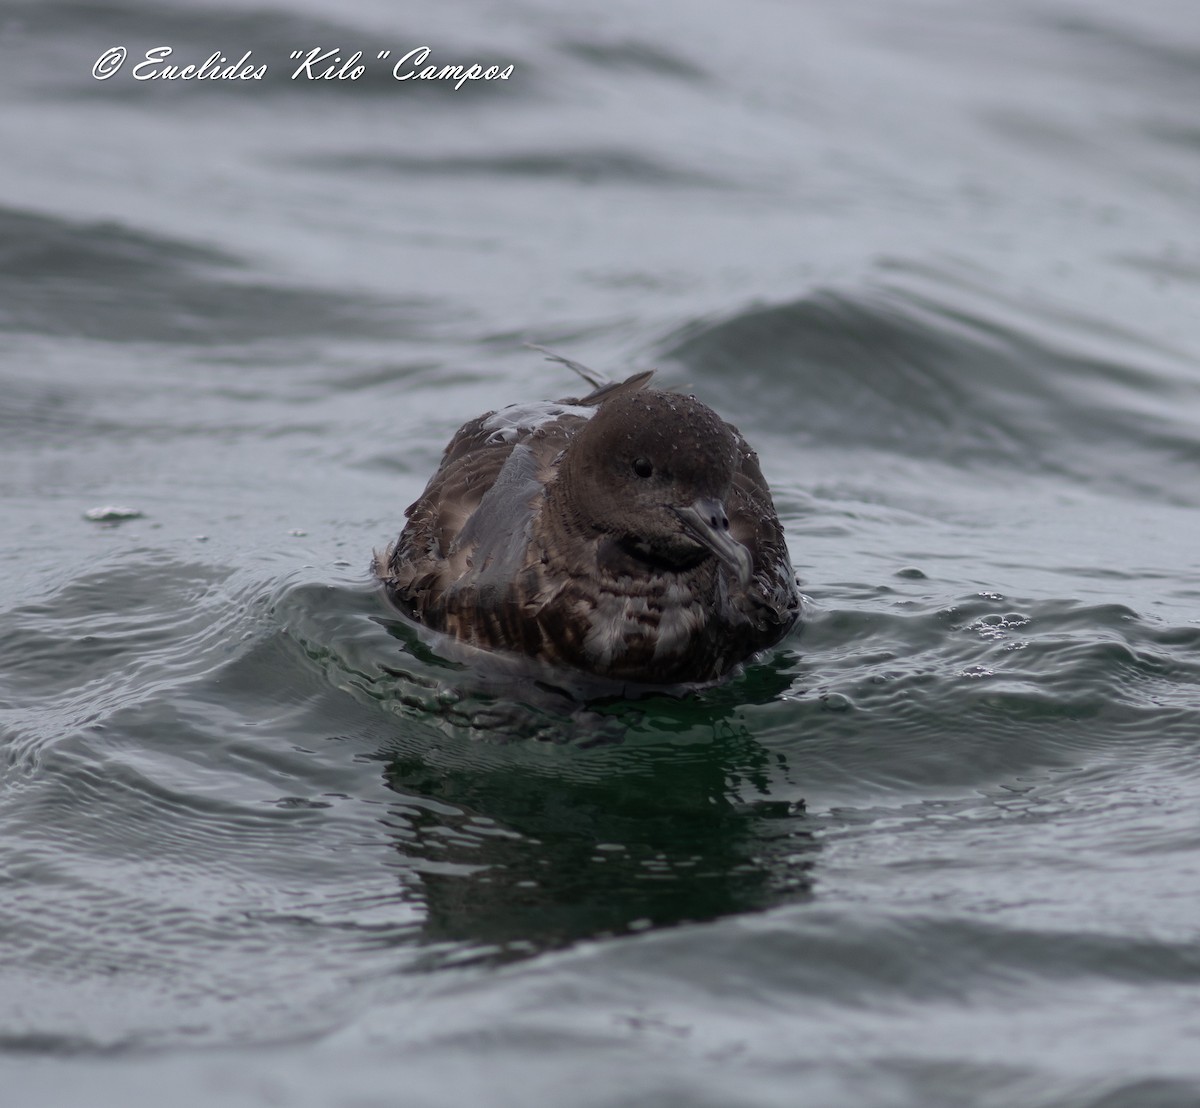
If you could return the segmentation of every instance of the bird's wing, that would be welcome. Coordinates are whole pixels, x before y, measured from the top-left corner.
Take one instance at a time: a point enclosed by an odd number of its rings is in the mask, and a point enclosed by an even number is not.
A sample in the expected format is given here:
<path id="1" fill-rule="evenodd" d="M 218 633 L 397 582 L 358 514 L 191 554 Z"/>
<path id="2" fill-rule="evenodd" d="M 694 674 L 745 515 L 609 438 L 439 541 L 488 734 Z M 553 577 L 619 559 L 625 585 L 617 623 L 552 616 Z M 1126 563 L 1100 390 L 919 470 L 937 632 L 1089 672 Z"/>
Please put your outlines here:
<path id="1" fill-rule="evenodd" d="M 486 414 L 464 424 L 447 445 L 440 465 L 420 497 L 406 511 L 408 522 L 396 544 L 376 562 L 376 572 L 400 599 L 420 606 L 437 603 L 447 592 L 476 587 L 493 589 L 513 578 L 526 556 L 532 519 L 546 474 L 569 439 L 595 410 L 558 403 L 515 406 Z"/>

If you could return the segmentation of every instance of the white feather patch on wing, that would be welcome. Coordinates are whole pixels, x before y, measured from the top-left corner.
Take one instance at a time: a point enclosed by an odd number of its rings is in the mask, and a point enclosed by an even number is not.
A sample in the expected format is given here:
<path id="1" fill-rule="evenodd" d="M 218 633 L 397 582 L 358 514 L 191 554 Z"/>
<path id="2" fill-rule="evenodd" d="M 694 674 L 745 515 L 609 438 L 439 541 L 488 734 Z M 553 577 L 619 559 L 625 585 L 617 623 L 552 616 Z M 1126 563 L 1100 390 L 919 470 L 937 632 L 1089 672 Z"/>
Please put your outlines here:
<path id="1" fill-rule="evenodd" d="M 555 421 L 568 414 L 589 419 L 595 414 L 596 408 L 545 402 L 511 405 L 494 413 L 483 422 L 483 430 L 490 432 L 487 443 L 515 442 L 525 434 Z"/>

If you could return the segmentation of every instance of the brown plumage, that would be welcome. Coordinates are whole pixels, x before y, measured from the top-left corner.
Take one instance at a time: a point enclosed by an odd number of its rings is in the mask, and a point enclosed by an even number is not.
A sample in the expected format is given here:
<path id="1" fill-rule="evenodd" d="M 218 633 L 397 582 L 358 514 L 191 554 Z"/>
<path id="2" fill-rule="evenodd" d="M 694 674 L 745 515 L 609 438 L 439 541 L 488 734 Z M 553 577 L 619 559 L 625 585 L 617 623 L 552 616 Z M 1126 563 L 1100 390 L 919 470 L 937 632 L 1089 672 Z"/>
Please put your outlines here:
<path id="1" fill-rule="evenodd" d="M 799 616 L 799 597 L 782 530 L 756 456 L 737 430 L 693 397 L 649 389 L 650 372 L 601 386 L 583 398 L 516 406 L 478 417 L 457 431 L 421 497 L 407 511 L 408 522 L 396 543 L 375 560 L 375 571 L 395 605 L 420 623 L 479 647 L 517 652 L 614 680 L 661 684 L 714 681 L 756 652 L 779 642 Z"/>

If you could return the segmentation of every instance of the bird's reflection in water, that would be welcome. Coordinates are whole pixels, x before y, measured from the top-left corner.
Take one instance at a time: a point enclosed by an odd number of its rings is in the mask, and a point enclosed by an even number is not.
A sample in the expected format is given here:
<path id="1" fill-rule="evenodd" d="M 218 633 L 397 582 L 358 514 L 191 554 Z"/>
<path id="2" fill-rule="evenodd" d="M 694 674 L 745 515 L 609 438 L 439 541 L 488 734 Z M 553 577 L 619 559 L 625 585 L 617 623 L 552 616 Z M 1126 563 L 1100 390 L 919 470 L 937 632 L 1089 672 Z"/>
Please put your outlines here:
<path id="1" fill-rule="evenodd" d="M 758 743 L 733 715 L 736 705 L 772 699 L 791 681 L 784 667 L 759 665 L 730 685 L 690 698 L 592 704 L 558 721 L 569 742 L 551 749 L 537 741 L 485 743 L 466 737 L 456 725 L 438 741 L 410 742 L 388 755 L 385 776 L 398 798 L 387 819 L 425 910 L 424 938 L 439 965 L 443 959 L 504 961 L 594 938 L 757 910 L 808 895 L 816 843 L 804 825 L 803 804 L 772 799 L 771 783 L 787 779 L 787 766 Z M 474 705 L 488 719 L 516 726 L 518 704 L 493 702 Z M 471 709 L 459 701 L 451 713 L 460 725 Z M 544 712 L 529 725 L 532 733 L 546 732 Z"/>

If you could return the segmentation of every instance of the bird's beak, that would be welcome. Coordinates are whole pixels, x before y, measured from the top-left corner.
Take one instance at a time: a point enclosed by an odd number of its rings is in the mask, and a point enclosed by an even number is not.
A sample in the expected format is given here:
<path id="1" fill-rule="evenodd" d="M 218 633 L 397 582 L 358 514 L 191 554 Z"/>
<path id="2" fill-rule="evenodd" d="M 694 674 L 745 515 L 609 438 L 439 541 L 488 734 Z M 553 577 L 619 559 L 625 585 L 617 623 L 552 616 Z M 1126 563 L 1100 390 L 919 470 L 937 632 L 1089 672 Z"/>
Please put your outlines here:
<path id="1" fill-rule="evenodd" d="M 702 498 L 685 507 L 671 507 L 673 511 L 694 538 L 712 551 L 715 556 L 733 571 L 743 589 L 749 585 L 753 571 L 752 558 L 746 546 L 732 537 L 725 507 L 721 501 L 715 498 Z"/>

